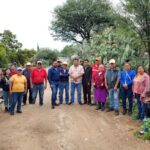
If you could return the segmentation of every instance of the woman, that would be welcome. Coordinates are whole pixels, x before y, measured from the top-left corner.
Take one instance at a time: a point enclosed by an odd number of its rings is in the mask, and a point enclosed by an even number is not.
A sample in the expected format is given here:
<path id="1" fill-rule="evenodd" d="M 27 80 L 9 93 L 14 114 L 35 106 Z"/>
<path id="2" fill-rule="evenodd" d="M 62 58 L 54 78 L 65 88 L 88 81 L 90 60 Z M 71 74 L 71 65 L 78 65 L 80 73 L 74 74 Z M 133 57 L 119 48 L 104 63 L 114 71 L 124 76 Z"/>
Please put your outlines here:
<path id="1" fill-rule="evenodd" d="M 22 68 L 20 67 L 18 67 L 17 72 L 17 74 L 12 76 L 10 79 L 10 86 L 9 86 L 11 97 L 11 102 L 10 115 L 14 115 L 14 110 L 17 102 L 17 113 L 22 113 L 21 108 L 21 104 L 24 93 L 28 92 L 27 91 L 27 83 L 26 79 L 24 75 L 22 75 Z"/>
<path id="2" fill-rule="evenodd" d="M 4 75 L 0 82 L 1 84 L 1 86 L 3 90 L 3 96 L 5 108 L 5 110 L 7 113 L 10 109 L 10 101 L 9 86 L 10 73 L 10 69 L 6 69 L 8 70 L 5 70 L 3 75 Z"/>
<path id="3" fill-rule="evenodd" d="M 144 102 L 146 92 L 149 90 L 150 79 L 147 73 L 144 72 L 144 68 L 141 66 L 139 66 L 137 70 L 137 75 L 135 77 L 133 81 L 133 94 L 137 100 L 138 115 L 137 119 L 142 121 L 143 120 L 145 116 L 144 109 L 144 105 L 143 100 Z"/>
<path id="4" fill-rule="evenodd" d="M 94 93 L 95 101 L 99 103 L 98 104 L 97 110 L 101 109 L 103 112 L 105 108 L 106 96 L 107 98 L 107 92 L 105 86 L 105 69 L 104 65 L 100 64 L 102 65 L 99 65 L 99 70 L 97 74 L 95 76 L 93 81 L 94 87 Z"/>

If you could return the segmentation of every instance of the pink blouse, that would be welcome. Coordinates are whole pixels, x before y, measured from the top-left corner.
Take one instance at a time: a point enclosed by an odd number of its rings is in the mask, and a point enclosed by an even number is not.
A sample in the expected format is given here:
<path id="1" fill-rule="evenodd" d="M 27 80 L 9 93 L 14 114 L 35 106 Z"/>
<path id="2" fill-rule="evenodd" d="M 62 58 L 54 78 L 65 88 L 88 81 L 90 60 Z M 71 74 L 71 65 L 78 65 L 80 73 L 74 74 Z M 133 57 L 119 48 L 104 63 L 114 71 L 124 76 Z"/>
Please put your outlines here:
<path id="1" fill-rule="evenodd" d="M 133 83 L 133 93 L 136 93 L 141 95 L 141 97 L 145 97 L 145 93 L 150 90 L 149 87 L 150 89 L 150 76 L 149 78 L 148 74 L 144 73 L 141 79 L 138 79 L 137 76 L 134 78 Z"/>

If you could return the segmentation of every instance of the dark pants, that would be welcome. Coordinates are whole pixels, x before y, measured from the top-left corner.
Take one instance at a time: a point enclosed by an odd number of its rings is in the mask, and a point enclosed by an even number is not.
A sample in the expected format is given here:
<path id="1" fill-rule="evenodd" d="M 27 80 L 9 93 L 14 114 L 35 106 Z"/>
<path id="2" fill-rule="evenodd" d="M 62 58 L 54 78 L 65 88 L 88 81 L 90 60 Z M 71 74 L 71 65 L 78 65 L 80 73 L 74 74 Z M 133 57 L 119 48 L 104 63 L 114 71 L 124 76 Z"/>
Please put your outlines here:
<path id="1" fill-rule="evenodd" d="M 52 88 L 51 87 L 52 92 L 51 103 L 53 107 L 56 103 L 57 94 L 59 86 L 59 82 L 55 82 L 51 84 Z"/>
<path id="2" fill-rule="evenodd" d="M 29 91 L 29 104 L 32 104 L 32 91 L 33 90 L 29 89 L 28 88 L 27 93 L 24 94 L 23 99 L 23 103 L 26 104 L 27 99 L 27 95 Z"/>
<path id="3" fill-rule="evenodd" d="M 21 111 L 21 106 L 22 100 L 24 93 L 25 92 L 14 92 L 13 94 L 12 92 L 11 99 L 11 103 L 10 112 L 14 112 L 14 110 L 17 102 L 17 111 Z"/>
<path id="4" fill-rule="evenodd" d="M 126 105 L 126 100 L 128 97 L 129 106 L 129 110 L 127 111 L 132 112 L 133 102 L 133 97 L 132 86 L 129 86 L 128 89 L 126 89 L 123 87 L 121 87 L 121 91 L 122 99 L 123 110 L 126 111 L 127 110 Z"/>
<path id="5" fill-rule="evenodd" d="M 145 116 L 144 104 L 141 100 L 140 98 L 140 94 L 135 94 L 135 96 L 137 100 L 138 116 L 137 119 L 143 120 Z"/>
<path id="6" fill-rule="evenodd" d="M 84 99 L 84 103 L 88 103 L 86 102 L 91 103 L 91 84 L 90 84 L 83 82 L 83 93 Z"/>

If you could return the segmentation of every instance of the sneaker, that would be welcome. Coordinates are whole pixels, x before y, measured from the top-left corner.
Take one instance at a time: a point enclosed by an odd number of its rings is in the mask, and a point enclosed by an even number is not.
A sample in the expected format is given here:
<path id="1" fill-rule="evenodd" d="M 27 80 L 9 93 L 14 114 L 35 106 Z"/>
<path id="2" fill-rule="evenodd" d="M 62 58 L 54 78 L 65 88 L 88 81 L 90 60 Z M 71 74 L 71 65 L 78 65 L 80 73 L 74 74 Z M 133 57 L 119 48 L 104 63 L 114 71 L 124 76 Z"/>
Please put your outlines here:
<path id="1" fill-rule="evenodd" d="M 22 113 L 22 111 L 17 111 L 19 110 L 15 111 L 18 113 Z"/>
<path id="2" fill-rule="evenodd" d="M 73 103 L 74 102 L 69 102 L 68 105 L 72 105 Z"/>
<path id="3" fill-rule="evenodd" d="M 79 102 L 79 105 L 82 105 L 82 102 Z"/>
<path id="4" fill-rule="evenodd" d="M 115 110 L 115 115 L 118 116 L 119 115 L 119 111 L 117 110 Z"/>
<path id="5" fill-rule="evenodd" d="M 10 115 L 14 115 L 14 112 L 10 112 Z"/>
<path id="6" fill-rule="evenodd" d="M 0 104 L 1 104 L 5 101 L 3 99 L 0 99 Z"/>
<path id="7" fill-rule="evenodd" d="M 126 115 L 127 111 L 125 110 L 124 109 L 122 114 L 125 115 Z"/>
<path id="8" fill-rule="evenodd" d="M 55 106 L 53 104 L 51 108 L 54 109 L 55 109 Z"/>
<path id="9" fill-rule="evenodd" d="M 6 106 L 5 108 L 5 112 L 9 112 L 9 110 Z"/>
<path id="10" fill-rule="evenodd" d="M 131 116 L 132 114 L 132 112 L 128 112 L 128 115 Z"/>
<path id="11" fill-rule="evenodd" d="M 59 104 L 55 103 L 55 106 L 59 106 Z"/>
<path id="12" fill-rule="evenodd" d="M 110 112 L 114 110 L 113 108 L 109 108 L 108 107 L 107 112 Z"/>
<path id="13" fill-rule="evenodd" d="M 103 107 L 102 106 L 101 111 L 104 111 L 105 109 L 105 107 Z"/>

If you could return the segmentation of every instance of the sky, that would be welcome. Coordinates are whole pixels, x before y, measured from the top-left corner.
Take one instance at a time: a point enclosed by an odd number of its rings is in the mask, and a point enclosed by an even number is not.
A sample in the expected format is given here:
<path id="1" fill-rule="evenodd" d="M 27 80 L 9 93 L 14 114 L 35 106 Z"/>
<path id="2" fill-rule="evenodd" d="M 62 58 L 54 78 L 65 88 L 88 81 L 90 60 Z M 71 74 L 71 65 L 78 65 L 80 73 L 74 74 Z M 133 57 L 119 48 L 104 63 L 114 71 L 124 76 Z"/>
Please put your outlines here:
<path id="1" fill-rule="evenodd" d="M 67 43 L 59 41 L 54 41 L 53 37 L 50 34 L 49 27 L 53 17 L 52 13 L 55 7 L 59 5 L 61 5 L 67 0 L 0 0 L 0 6 L 1 4 L 0 13 L 0 32 L 2 32 L 5 30 L 10 30 L 12 33 L 17 35 L 17 40 L 23 44 L 23 48 L 27 48 L 29 49 L 33 48 L 35 49 L 37 48 L 37 44 L 42 48 L 48 48 L 62 50 L 64 46 L 65 46 L 70 43 Z M 115 5 L 119 0 L 112 0 Z"/>

